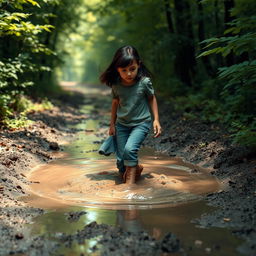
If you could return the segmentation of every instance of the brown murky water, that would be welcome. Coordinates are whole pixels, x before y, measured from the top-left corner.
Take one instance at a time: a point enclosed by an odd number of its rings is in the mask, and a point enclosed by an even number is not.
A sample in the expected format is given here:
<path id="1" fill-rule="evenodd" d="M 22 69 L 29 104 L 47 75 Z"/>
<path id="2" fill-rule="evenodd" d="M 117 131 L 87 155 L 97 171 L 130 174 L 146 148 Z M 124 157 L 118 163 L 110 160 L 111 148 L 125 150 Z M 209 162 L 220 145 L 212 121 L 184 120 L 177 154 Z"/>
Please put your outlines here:
<path id="1" fill-rule="evenodd" d="M 132 187 L 122 184 L 115 167 L 115 160 L 113 156 L 108 157 L 102 156 L 97 153 L 99 137 L 95 136 L 94 131 L 100 132 L 99 119 L 83 122 L 75 127 L 83 130 L 77 133 L 72 142 L 64 147 L 64 152 L 59 159 L 47 165 L 41 166 L 33 170 L 28 177 L 34 182 L 30 187 L 31 196 L 23 199 L 31 205 L 48 209 L 47 213 L 36 218 L 30 229 L 31 234 L 43 234 L 51 239 L 54 239 L 53 233 L 63 232 L 71 234 L 93 221 L 114 225 L 122 226 L 125 230 L 134 231 L 145 230 L 157 239 L 160 239 L 170 231 L 177 235 L 182 241 L 182 247 L 189 251 L 191 256 L 219 255 L 217 256 L 239 255 L 235 249 L 240 242 L 229 230 L 217 228 L 206 229 L 195 226 L 191 221 L 212 210 L 202 199 L 203 195 L 221 189 L 221 184 L 213 177 L 209 175 L 209 171 L 188 163 L 184 163 L 180 158 L 171 158 L 157 153 L 149 149 L 143 148 L 140 155 L 141 163 L 145 166 L 140 181 Z M 64 255 L 100 255 L 100 252 L 92 254 L 91 247 L 97 243 L 97 239 L 91 239 L 81 245 L 73 244 L 71 248 L 61 248 L 58 253 Z M 71 211 L 87 211 L 85 215 L 81 216 L 78 222 L 71 223 L 67 221 L 66 213 Z M 94 108 L 88 105 L 84 106 L 84 113 L 90 113 Z"/>
<path id="2" fill-rule="evenodd" d="M 144 166 L 144 171 L 141 178 L 135 185 L 131 186 L 122 183 L 115 166 L 115 159 L 100 159 L 96 160 L 63 158 L 46 166 L 42 166 L 31 173 L 29 177 L 31 181 L 37 181 L 31 187 L 33 193 L 39 197 L 35 200 L 38 202 L 44 198 L 57 201 L 71 205 L 81 205 L 79 206 L 97 205 L 103 208 L 122 209 L 128 208 L 132 206 L 136 208 L 151 208 L 180 203 L 198 199 L 204 194 L 216 191 L 221 187 L 216 179 L 209 175 L 207 171 L 191 164 L 184 163 L 181 159 L 175 158 L 170 158 L 162 155 L 152 156 L 150 150 L 144 150 L 140 159 Z"/>

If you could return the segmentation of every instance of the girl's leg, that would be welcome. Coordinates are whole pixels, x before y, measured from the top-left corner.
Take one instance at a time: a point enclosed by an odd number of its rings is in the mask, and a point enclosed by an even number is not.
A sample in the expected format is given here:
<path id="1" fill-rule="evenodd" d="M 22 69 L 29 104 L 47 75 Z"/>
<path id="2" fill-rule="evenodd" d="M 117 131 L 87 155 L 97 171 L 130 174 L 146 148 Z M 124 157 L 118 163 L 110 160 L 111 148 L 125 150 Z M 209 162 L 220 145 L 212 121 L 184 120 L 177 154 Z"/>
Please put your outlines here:
<path id="1" fill-rule="evenodd" d="M 130 184 L 134 184 L 136 181 L 136 167 L 134 167 L 126 166 L 126 170 L 123 176 L 123 179 L 124 183 Z"/>
<path id="2" fill-rule="evenodd" d="M 121 175 L 123 175 L 125 171 L 124 158 L 124 149 L 129 136 L 131 131 L 131 127 L 127 127 L 117 123 L 116 126 L 116 137 L 117 149 L 116 154 L 117 162 L 117 168 L 118 168 Z"/>
<path id="3" fill-rule="evenodd" d="M 136 167 L 138 164 L 138 151 L 141 145 L 145 139 L 150 130 L 151 126 L 151 122 L 144 122 L 143 124 L 133 127 L 131 131 L 130 135 L 125 145 L 124 150 L 123 157 L 124 161 L 124 165 L 130 167 Z"/>

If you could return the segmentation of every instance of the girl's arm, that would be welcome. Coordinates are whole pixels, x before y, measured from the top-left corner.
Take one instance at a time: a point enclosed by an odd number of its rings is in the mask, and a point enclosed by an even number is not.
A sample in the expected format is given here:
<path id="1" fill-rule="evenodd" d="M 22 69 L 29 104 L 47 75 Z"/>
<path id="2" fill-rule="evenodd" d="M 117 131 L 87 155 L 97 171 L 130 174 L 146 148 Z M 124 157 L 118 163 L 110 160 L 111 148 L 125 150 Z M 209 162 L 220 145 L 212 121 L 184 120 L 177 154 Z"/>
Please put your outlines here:
<path id="1" fill-rule="evenodd" d="M 115 135 L 115 129 L 116 115 L 119 102 L 119 99 L 115 98 L 113 98 L 112 101 L 111 114 L 111 118 L 109 131 L 109 135 Z"/>
<path id="2" fill-rule="evenodd" d="M 152 112 L 154 119 L 153 123 L 154 133 L 154 137 L 159 137 L 162 131 L 162 129 L 159 121 L 158 106 L 157 101 L 155 95 L 153 95 L 148 98 L 149 102 Z"/>

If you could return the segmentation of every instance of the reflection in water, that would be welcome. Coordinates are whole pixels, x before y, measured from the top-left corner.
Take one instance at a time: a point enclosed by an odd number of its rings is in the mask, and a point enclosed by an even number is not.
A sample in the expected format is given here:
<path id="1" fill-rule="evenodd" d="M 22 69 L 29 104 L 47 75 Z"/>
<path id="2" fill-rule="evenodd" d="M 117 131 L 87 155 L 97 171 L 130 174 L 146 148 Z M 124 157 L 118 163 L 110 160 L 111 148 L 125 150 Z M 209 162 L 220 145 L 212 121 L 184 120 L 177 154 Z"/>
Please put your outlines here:
<path id="1" fill-rule="evenodd" d="M 205 229 L 196 227 L 190 220 L 200 216 L 203 212 L 208 212 L 213 209 L 205 205 L 203 201 L 198 201 L 165 208 L 120 210 L 105 210 L 97 208 L 68 207 L 49 212 L 35 219 L 32 231 L 33 234 L 39 234 L 51 237 L 55 234 L 61 232 L 68 234 L 73 234 L 78 230 L 82 230 L 84 226 L 94 221 L 100 224 L 104 223 L 106 224 L 120 226 L 126 231 L 135 232 L 146 231 L 156 239 L 162 239 L 167 233 L 172 232 L 182 241 L 182 247 L 189 251 L 189 256 L 203 256 L 208 255 L 204 249 L 211 248 L 211 255 L 217 256 L 238 255 L 235 248 L 240 241 L 233 236 L 229 230 L 218 228 Z M 86 241 L 82 244 L 74 243 L 70 249 L 62 248 L 57 255 L 74 255 L 79 256 L 82 252 L 85 255 L 93 255 L 91 249 L 97 242 L 98 236 Z M 86 211 L 86 214 L 81 216 L 77 222 L 69 222 L 67 216 L 67 212 L 76 212 L 79 211 Z M 193 248 L 192 252 L 190 248 Z"/>
<path id="2" fill-rule="evenodd" d="M 143 228 L 138 218 L 139 213 L 138 210 L 134 209 L 130 210 L 121 210 L 117 211 L 117 225 L 123 228 L 124 230 L 132 232 L 138 232 L 143 231 Z"/>
<path id="3" fill-rule="evenodd" d="M 133 210 L 118 210 L 117 213 L 117 220 L 116 225 L 121 227 L 124 229 L 123 230 L 131 232 L 138 233 L 145 230 L 145 224 L 143 224 L 143 221 L 140 215 L 140 211 L 136 209 L 131 209 Z M 151 235 L 157 240 L 159 240 L 161 237 L 162 239 L 162 230 L 156 225 L 151 228 Z"/>

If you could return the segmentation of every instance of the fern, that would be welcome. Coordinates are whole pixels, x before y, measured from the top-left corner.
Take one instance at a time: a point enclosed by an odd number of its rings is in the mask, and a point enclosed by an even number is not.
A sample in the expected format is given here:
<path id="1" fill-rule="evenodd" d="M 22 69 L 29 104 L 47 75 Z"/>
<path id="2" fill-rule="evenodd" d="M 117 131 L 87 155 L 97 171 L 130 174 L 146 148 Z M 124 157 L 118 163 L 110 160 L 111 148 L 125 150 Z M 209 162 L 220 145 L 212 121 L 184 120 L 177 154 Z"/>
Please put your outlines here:
<path id="1" fill-rule="evenodd" d="M 198 57 L 206 56 L 212 54 L 220 54 L 224 57 L 228 56 L 231 52 L 235 56 L 239 57 L 243 54 L 246 54 L 248 60 L 238 62 L 233 65 L 220 67 L 218 69 L 218 78 L 225 83 L 220 94 L 220 99 L 222 102 L 222 110 L 223 122 L 230 127 L 230 131 L 234 142 L 250 146 L 256 146 L 255 126 L 256 102 L 256 58 L 256 31 L 256 18 L 255 14 L 246 16 L 243 12 L 240 14 L 238 8 L 232 11 L 239 17 L 228 23 L 229 27 L 224 33 L 224 36 L 217 38 L 216 37 L 205 40 L 201 43 L 205 45 L 204 50 Z M 216 108 L 215 114 L 211 113 L 212 117 L 207 114 L 207 108 L 204 112 L 204 118 L 211 121 L 217 117 L 220 110 Z M 251 2 L 251 3 L 254 7 L 255 3 Z"/>

